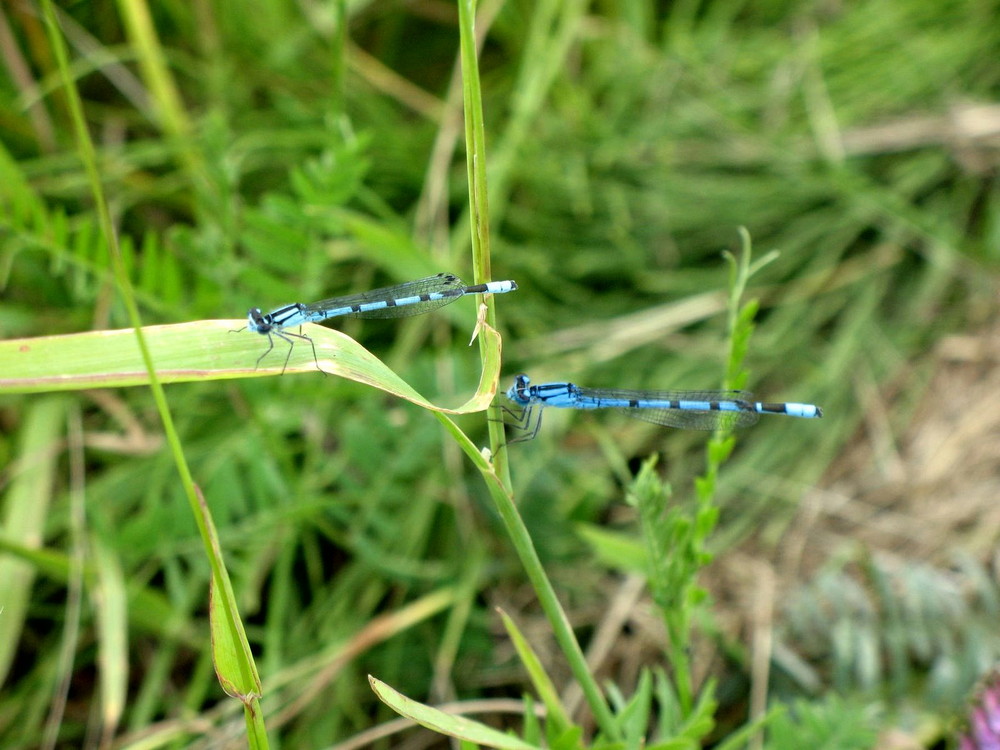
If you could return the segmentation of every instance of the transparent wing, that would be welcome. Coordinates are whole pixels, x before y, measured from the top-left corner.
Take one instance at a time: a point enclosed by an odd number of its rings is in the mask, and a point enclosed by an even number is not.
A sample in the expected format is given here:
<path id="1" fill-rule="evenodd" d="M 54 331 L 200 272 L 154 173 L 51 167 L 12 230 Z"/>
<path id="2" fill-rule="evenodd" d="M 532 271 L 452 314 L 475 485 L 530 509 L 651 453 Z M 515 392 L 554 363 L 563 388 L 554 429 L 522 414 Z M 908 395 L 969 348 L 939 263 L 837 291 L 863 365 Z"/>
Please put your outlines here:
<path id="1" fill-rule="evenodd" d="M 458 276 L 443 273 L 437 275 L 392 286 L 372 290 L 357 294 L 333 298 L 306 305 L 306 312 L 324 312 L 329 310 L 392 300 L 398 300 L 427 294 L 444 293 L 448 295 L 437 299 L 417 302 L 398 306 L 393 305 L 372 310 L 345 314 L 344 317 L 364 318 L 368 319 L 405 317 L 425 313 L 453 302 L 462 294 L 455 294 L 466 286 Z"/>
<path id="2" fill-rule="evenodd" d="M 617 401 L 635 402 L 637 406 L 628 406 L 607 404 L 607 408 L 626 414 L 631 417 L 659 425 L 683 429 L 714 430 L 721 427 L 737 428 L 752 425 L 758 421 L 759 415 L 752 406 L 753 395 L 744 391 L 640 391 L 633 390 L 580 388 L 581 398 L 596 402 Z M 683 406 L 687 402 L 721 402 L 732 406 L 732 410 L 697 409 Z M 676 407 L 658 406 L 667 402 L 680 402 Z"/>

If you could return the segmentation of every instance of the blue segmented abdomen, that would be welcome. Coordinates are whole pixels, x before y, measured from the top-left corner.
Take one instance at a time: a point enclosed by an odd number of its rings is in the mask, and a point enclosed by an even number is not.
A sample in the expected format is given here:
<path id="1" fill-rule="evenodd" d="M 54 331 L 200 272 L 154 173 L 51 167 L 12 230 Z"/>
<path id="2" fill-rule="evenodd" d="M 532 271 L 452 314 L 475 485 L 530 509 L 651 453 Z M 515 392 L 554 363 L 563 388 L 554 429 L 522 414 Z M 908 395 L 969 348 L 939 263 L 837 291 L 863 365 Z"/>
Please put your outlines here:
<path id="1" fill-rule="evenodd" d="M 571 383 L 556 382 L 510 388 L 507 397 L 523 406 L 535 405 L 586 410 L 611 409 L 625 413 L 631 417 L 656 424 L 678 428 L 712 430 L 721 427 L 746 427 L 758 421 L 760 414 L 783 414 L 796 417 L 815 418 L 822 416 L 822 409 L 811 404 L 789 403 L 770 403 L 754 401 L 751 393 L 743 391 L 649 391 L 583 388 Z"/>
<path id="2" fill-rule="evenodd" d="M 327 299 L 308 304 L 294 303 L 278 308 L 265 315 L 257 308 L 252 308 L 248 315 L 248 329 L 262 334 L 307 323 L 317 323 L 336 317 L 375 318 L 398 318 L 426 313 L 448 304 L 463 296 L 480 293 L 500 294 L 516 290 L 518 285 L 512 280 L 496 281 L 467 286 L 458 276 L 442 273 L 430 277 L 356 294 Z"/>

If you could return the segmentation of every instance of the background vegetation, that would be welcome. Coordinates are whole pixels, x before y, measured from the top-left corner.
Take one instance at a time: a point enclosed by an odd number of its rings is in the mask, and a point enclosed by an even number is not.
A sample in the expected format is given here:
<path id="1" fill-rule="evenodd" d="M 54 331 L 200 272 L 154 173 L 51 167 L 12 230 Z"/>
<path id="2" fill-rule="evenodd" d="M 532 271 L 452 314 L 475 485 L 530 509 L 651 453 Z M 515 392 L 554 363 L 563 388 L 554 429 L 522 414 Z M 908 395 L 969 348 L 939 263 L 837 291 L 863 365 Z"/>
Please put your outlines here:
<path id="1" fill-rule="evenodd" d="M 504 389 L 515 372 L 598 387 L 717 389 L 726 377 L 728 268 L 720 251 L 739 249 L 738 226 L 747 226 L 758 252 L 781 251 L 749 284 L 761 307 L 745 361 L 751 389 L 766 399 L 821 403 L 821 423 L 773 418 L 742 434 L 713 495 L 721 516 L 691 656 L 695 682 L 717 679 L 716 741 L 771 704 L 794 707 L 772 723 L 766 746 L 863 746 L 892 732 L 921 747 L 951 735 L 969 689 L 998 655 L 999 588 L 989 563 L 997 538 L 995 331 L 1000 224 L 998 183 L 1000 5 L 983 0 L 936 3 L 510 2 L 487 1 L 478 7 L 493 279 L 516 279 L 521 289 L 495 301 L 504 342 Z M 241 317 L 246 309 L 343 294 L 447 270 L 472 278 L 456 9 L 449 3 L 96 2 L 64 4 L 58 15 L 144 324 Z M 327 747 L 394 717 L 370 692 L 367 673 L 422 701 L 519 697 L 530 688 L 494 607 L 514 617 L 560 686 L 568 677 L 479 475 L 427 411 L 338 377 L 286 376 L 172 385 L 166 391 L 188 461 L 211 511 L 266 692 L 262 704 L 272 739 L 290 747 Z M 207 621 L 209 568 L 148 390 L 136 388 L 53 396 L 1 396 L 5 549 L 28 597 L 23 618 L 0 621 L 8 647 L 0 699 L 0 745 L 29 748 L 56 734 L 66 747 L 115 739 L 122 746 L 243 744 L 238 704 L 222 694 L 212 668 Z M 643 458 L 655 452 L 677 508 L 692 506 L 706 438 L 605 415 L 549 413 L 537 440 L 507 449 L 518 506 L 571 621 L 611 694 L 632 695 L 643 666 L 669 667 L 661 622 L 637 582 L 638 512 L 625 501 Z M 1 10 L 0 334 L 5 339 L 127 326 L 39 7 L 20 1 Z M 337 322 L 423 394 L 453 405 L 475 389 L 480 365 L 468 344 L 474 307 L 464 300 L 438 314 L 396 322 Z M 485 414 L 458 420 L 484 446 Z M 78 586 L 70 573 L 75 554 L 94 564 Z"/>

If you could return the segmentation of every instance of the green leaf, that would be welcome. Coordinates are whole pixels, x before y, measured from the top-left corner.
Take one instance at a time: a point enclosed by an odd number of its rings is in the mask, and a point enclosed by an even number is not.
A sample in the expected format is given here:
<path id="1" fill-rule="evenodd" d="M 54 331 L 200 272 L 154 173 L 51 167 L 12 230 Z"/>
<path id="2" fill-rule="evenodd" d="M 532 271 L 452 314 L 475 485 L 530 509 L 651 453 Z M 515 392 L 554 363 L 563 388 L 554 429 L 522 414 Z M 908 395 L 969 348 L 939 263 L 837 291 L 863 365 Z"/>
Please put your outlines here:
<path id="1" fill-rule="evenodd" d="M 0 393 L 26 393 L 144 385 L 149 383 L 132 328 L 0 341 L 0 361 L 5 363 L 0 379 Z M 266 338 L 241 329 L 244 320 L 208 320 L 169 325 L 145 326 L 143 330 L 162 384 L 280 375 L 287 351 L 276 342 L 275 348 L 256 369 L 255 362 L 266 349 Z M 341 332 L 313 324 L 303 327 L 315 345 L 316 359 L 308 342 L 300 341 L 294 346 L 284 374 L 316 373 L 316 360 L 325 372 L 379 388 L 428 409 L 454 414 L 484 411 L 495 397 L 500 365 L 500 335 L 484 323 L 479 330 L 488 343 L 487 363 L 476 392 L 466 403 L 453 409 L 436 406 L 419 394 L 369 351 Z"/>
<path id="2" fill-rule="evenodd" d="M 636 689 L 629 701 L 616 713 L 616 719 L 622 728 L 626 746 L 633 747 L 641 747 L 649 725 L 653 691 L 653 683 L 649 669 L 643 669 Z"/>
<path id="3" fill-rule="evenodd" d="M 574 725 L 561 703 L 558 692 L 550 677 L 546 673 L 541 661 L 515 623 L 505 612 L 501 611 L 500 614 L 504 625 L 532 682 L 539 697 L 546 706 L 548 721 L 552 723 L 551 731 L 557 734 L 562 734 Z"/>
<path id="4" fill-rule="evenodd" d="M 41 546 L 52 493 L 52 489 L 59 453 L 56 446 L 64 422 L 65 400 L 61 397 L 41 400 L 31 405 L 26 413 L 15 460 L 7 465 L 15 468 L 3 506 L 3 515 L 0 521 L 0 535 L 10 542 L 18 542 L 29 550 Z M 0 684 L 5 680 L 19 644 L 36 571 L 35 563 L 4 555 L 0 559 L 0 668 Z"/>
<path id="5" fill-rule="evenodd" d="M 203 524 L 207 531 L 210 543 L 209 551 L 214 557 L 213 574 L 210 586 L 210 603 L 209 616 L 212 644 L 212 659 L 219 681 L 226 693 L 241 700 L 247 710 L 253 707 L 262 693 L 262 687 L 242 622 L 239 617 L 238 608 L 222 555 L 217 532 L 207 504 L 200 490 L 196 487 Z M 247 728 L 254 728 L 251 721 Z"/>
<path id="6" fill-rule="evenodd" d="M 504 750 L 533 750 L 539 747 L 528 743 L 517 737 L 503 733 L 488 726 L 462 716 L 452 715 L 413 700 L 396 691 L 384 683 L 369 675 L 369 681 L 375 694 L 387 705 L 401 715 L 411 719 L 421 725 L 445 735 L 487 746 Z"/>
<path id="7" fill-rule="evenodd" d="M 243 657 L 244 651 L 239 641 L 245 640 L 245 633 L 242 638 L 238 628 L 233 628 L 225 614 L 225 603 L 222 599 L 223 595 L 213 577 L 210 588 L 210 626 L 212 637 L 212 653 L 214 666 L 220 683 L 227 694 L 245 702 L 252 697 L 261 695 L 261 685 L 255 671 L 244 669 L 247 662 Z"/>
<path id="8" fill-rule="evenodd" d="M 578 750 L 584 747 L 583 738 L 583 728 L 579 726 L 572 726 L 561 735 L 551 737 L 549 741 L 549 746 L 550 750 Z"/>
<path id="9" fill-rule="evenodd" d="M 127 634 L 128 630 L 127 597 L 124 575 L 115 550 L 94 536 L 91 544 L 96 574 L 93 582 L 92 593 L 95 604 L 99 650 L 100 682 L 102 721 L 107 728 L 117 726 L 124 710 L 128 681 L 128 657 Z"/>
<path id="10" fill-rule="evenodd" d="M 614 569 L 648 575 L 649 569 L 645 547 L 641 541 L 633 536 L 619 532 L 611 531 L 599 526 L 581 523 L 575 526 L 576 533 L 588 544 L 603 564 Z"/>
<path id="11" fill-rule="evenodd" d="M 535 702 L 533 698 L 529 693 L 523 696 L 524 707 L 523 716 L 523 726 L 522 733 L 526 741 L 536 744 L 540 744 L 542 740 L 542 731 L 540 719 L 535 710 Z"/>

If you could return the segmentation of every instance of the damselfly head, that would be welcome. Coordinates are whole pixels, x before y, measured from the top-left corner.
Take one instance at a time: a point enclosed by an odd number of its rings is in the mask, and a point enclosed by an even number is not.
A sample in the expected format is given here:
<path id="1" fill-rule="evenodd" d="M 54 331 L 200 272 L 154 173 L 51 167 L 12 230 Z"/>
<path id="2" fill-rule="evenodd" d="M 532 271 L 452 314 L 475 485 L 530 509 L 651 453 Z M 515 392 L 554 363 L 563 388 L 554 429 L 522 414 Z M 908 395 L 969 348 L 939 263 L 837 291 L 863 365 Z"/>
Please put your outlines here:
<path id="1" fill-rule="evenodd" d="M 259 308 L 254 307 L 249 309 L 247 318 L 248 322 L 247 328 L 252 331 L 262 334 L 266 334 L 270 331 L 272 326 Z"/>
<path id="2" fill-rule="evenodd" d="M 530 399 L 528 392 L 530 384 L 530 378 L 525 374 L 519 374 L 515 376 L 513 385 L 509 388 L 506 394 L 508 399 L 517 403 L 526 404 Z"/>

